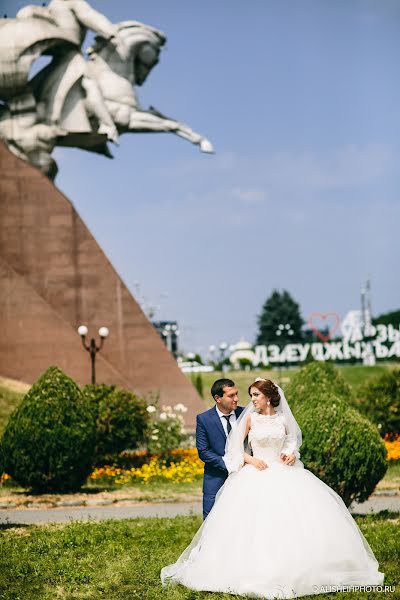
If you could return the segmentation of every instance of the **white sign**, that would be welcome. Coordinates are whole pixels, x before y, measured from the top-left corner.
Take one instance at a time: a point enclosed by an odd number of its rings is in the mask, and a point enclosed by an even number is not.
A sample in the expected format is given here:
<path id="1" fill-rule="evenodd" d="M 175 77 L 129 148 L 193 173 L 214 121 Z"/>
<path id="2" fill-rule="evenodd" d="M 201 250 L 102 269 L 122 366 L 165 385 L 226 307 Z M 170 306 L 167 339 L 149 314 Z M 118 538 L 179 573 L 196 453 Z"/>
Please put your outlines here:
<path id="1" fill-rule="evenodd" d="M 281 349 L 275 344 L 256 346 L 253 352 L 253 366 L 281 363 L 293 363 L 304 362 L 310 353 L 315 360 L 322 361 L 332 360 L 337 361 L 344 361 L 352 359 L 364 360 L 372 355 L 379 359 L 384 359 L 394 357 L 400 357 L 400 325 L 396 328 L 393 324 L 370 326 L 367 339 L 363 334 L 361 324 L 356 326 L 353 322 L 350 327 L 342 324 L 343 339 L 339 341 L 320 342 L 300 344 L 301 343 L 288 344 Z"/>

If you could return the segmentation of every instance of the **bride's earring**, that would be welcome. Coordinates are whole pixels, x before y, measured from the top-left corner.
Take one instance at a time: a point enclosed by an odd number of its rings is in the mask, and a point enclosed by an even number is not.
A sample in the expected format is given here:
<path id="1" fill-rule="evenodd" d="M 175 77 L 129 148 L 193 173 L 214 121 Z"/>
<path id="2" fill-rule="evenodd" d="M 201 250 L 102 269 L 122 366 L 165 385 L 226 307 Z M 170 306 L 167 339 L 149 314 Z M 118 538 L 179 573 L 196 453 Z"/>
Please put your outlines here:
<path id="1" fill-rule="evenodd" d="M 270 400 L 267 400 L 267 404 L 269 407 L 270 403 Z"/>

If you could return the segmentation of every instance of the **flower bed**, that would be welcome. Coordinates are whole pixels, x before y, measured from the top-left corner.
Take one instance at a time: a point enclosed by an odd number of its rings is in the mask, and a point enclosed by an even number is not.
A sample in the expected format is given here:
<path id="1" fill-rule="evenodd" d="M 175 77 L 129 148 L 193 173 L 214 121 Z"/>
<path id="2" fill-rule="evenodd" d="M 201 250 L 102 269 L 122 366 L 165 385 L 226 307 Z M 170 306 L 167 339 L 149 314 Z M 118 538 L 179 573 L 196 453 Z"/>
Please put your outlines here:
<path id="1" fill-rule="evenodd" d="M 141 465 L 128 468 L 108 465 L 94 469 L 88 479 L 89 483 L 94 483 L 119 486 L 132 484 L 153 482 L 190 483 L 200 479 L 203 475 L 203 463 L 198 457 L 196 448 L 178 448 L 165 453 L 150 455 L 144 451 L 130 452 L 126 460 Z M 5 473 L 0 478 L 0 485 L 9 487 L 13 485 L 12 477 Z"/>
<path id="2" fill-rule="evenodd" d="M 164 481 L 174 483 L 190 483 L 202 477 L 203 473 L 203 463 L 198 457 L 197 450 L 193 448 L 184 449 L 178 448 L 166 454 L 150 456 L 148 461 L 139 467 L 133 467 L 126 469 L 108 465 L 95 469 L 89 477 L 89 481 L 103 484 L 124 485 L 139 483 L 147 483 L 153 481 Z M 148 455 L 144 453 L 137 453 L 139 458 L 143 458 Z"/>
<path id="3" fill-rule="evenodd" d="M 128 463 L 139 465 L 126 468 L 108 465 L 94 470 L 88 478 L 91 483 L 107 484 L 118 486 L 156 481 L 160 482 L 181 483 L 190 483 L 201 478 L 203 474 L 203 462 L 199 459 L 196 448 L 177 448 L 166 453 L 150 455 L 144 451 L 128 452 L 121 455 Z M 385 438 L 385 444 L 388 454 L 388 462 L 400 461 L 400 435 Z M 12 485 L 11 477 L 5 473 L 0 478 L 0 484 L 4 486 Z"/>

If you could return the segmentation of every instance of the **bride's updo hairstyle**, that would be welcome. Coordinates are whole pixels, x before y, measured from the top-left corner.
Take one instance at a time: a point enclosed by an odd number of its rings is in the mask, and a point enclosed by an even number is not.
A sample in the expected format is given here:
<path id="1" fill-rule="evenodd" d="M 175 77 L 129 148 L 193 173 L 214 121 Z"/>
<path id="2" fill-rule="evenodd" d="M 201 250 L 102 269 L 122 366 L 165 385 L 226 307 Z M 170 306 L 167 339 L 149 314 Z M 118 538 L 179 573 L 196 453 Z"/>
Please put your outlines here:
<path id="1" fill-rule="evenodd" d="M 250 396 L 250 391 L 253 387 L 257 388 L 260 392 L 270 400 L 271 404 L 274 408 L 278 406 L 280 402 L 280 396 L 278 388 L 271 380 L 265 379 L 261 379 L 256 381 L 249 386 L 248 392 Z"/>

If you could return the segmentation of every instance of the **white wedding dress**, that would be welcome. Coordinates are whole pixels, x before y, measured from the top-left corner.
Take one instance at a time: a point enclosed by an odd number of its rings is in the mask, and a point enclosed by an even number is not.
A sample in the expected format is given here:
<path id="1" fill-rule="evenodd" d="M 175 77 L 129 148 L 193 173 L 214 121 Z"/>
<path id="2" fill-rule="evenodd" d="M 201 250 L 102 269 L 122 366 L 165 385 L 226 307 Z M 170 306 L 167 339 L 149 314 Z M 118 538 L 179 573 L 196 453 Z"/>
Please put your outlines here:
<path id="1" fill-rule="evenodd" d="M 261 471 L 248 464 L 229 476 L 219 493 L 214 506 L 190 545 L 175 564 L 163 568 L 160 575 L 163 583 L 178 583 L 195 590 L 225 592 L 253 597 L 272 598 L 291 598 L 330 591 L 338 591 L 338 586 L 382 585 L 384 577 L 371 549 L 342 500 L 332 489 L 303 467 L 299 460 L 292 466 L 284 465 L 279 454 L 288 447 L 284 415 L 277 414 L 270 416 L 254 413 L 250 415 L 251 423 L 249 442 L 254 456 L 265 461 L 269 467 Z"/>

